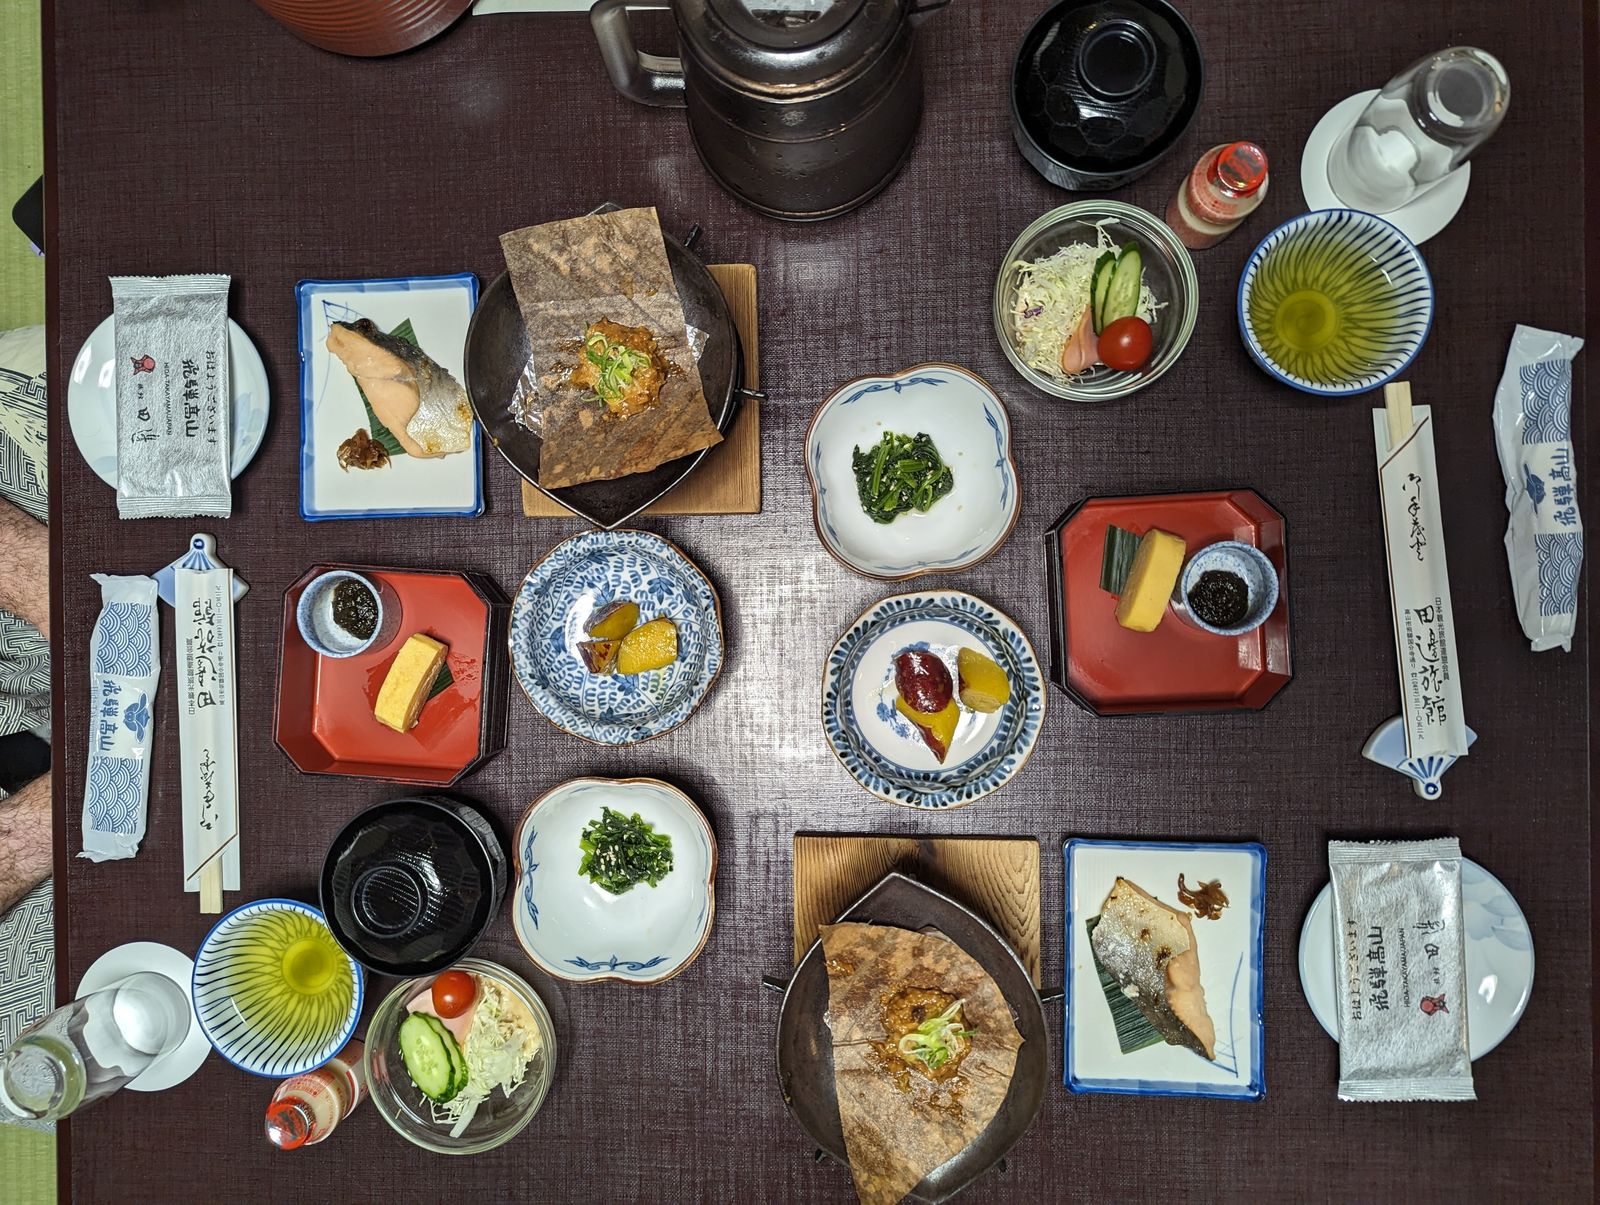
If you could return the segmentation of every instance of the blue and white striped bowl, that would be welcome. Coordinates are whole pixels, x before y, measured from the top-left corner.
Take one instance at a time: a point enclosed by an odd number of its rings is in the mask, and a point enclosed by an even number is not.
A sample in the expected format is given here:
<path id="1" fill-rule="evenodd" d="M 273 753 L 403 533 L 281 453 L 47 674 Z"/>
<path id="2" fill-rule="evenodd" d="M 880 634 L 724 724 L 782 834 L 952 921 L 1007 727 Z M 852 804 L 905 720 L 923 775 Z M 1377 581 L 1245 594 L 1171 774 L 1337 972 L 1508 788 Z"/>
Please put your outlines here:
<path id="1" fill-rule="evenodd" d="M 1435 296 L 1429 271 L 1416 246 L 1392 224 L 1362 211 L 1335 209 L 1306 213 L 1277 227 L 1261 241 L 1246 264 L 1237 291 L 1237 314 L 1242 337 L 1251 356 L 1270 375 L 1299 390 L 1323 397 L 1346 397 L 1376 389 L 1401 374 L 1418 354 L 1431 328 Z M 1314 293 L 1328 299 L 1337 315 L 1335 328 L 1325 345 L 1311 352 L 1293 349 L 1275 333 L 1271 319 L 1283 304 L 1314 308 Z"/>
<path id="2" fill-rule="evenodd" d="M 241 906 L 223 916 L 205 937 L 195 958 L 192 999 L 200 1026 L 216 1051 L 240 1069 L 266 1077 L 283 1078 L 316 1069 L 339 1052 L 353 1035 L 362 1011 L 364 984 L 363 969 L 337 945 L 320 910 L 292 899 L 263 899 Z M 284 964 L 308 954 L 324 954 L 335 962 L 325 990 L 313 993 L 296 990 L 285 981 Z"/>
<path id="3" fill-rule="evenodd" d="M 959 591 L 934 591 L 886 597 L 859 617 L 842 636 L 825 661 L 821 717 L 831 748 L 847 770 L 862 787 L 886 802 L 923 809 L 946 809 L 964 806 L 1003 786 L 1024 766 L 1037 742 L 1047 703 L 1042 673 L 1029 640 L 1009 617 L 976 597 Z M 964 645 L 982 652 L 1002 666 L 1011 685 L 1011 699 L 997 712 L 985 714 L 963 708 L 945 763 L 939 763 L 910 722 L 895 709 L 894 658 L 908 647 L 929 650 L 944 659 L 954 679 L 957 673 L 957 650 Z"/>

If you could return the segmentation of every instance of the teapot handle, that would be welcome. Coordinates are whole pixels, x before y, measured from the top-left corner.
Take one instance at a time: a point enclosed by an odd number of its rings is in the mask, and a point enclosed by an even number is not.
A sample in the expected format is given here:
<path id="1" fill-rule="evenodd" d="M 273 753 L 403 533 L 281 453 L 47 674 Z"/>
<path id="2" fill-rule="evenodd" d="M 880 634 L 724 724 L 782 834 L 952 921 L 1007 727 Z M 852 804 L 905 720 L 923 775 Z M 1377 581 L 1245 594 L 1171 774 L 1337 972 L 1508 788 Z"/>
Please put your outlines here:
<path id="1" fill-rule="evenodd" d="M 667 107 L 683 107 L 685 103 L 682 68 L 680 59 L 646 54 L 637 50 L 627 15 L 632 11 L 669 11 L 672 6 L 669 0 L 598 0 L 590 10 L 591 22 L 603 61 L 614 87 L 623 95 L 639 103 Z"/>

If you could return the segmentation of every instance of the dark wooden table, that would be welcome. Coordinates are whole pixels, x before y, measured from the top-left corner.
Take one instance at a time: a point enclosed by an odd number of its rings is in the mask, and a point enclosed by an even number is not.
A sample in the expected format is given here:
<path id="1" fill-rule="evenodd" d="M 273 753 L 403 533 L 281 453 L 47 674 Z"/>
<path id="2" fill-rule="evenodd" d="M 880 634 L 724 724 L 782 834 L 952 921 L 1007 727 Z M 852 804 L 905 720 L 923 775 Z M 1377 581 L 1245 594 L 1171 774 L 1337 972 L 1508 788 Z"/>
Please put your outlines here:
<path id="1" fill-rule="evenodd" d="M 235 486 L 235 517 L 215 525 L 222 553 L 253 586 L 239 612 L 244 889 L 228 905 L 271 894 L 312 898 L 324 845 L 351 812 L 396 792 L 376 782 L 301 777 L 271 741 L 281 591 L 312 561 L 337 559 L 483 570 L 513 591 L 532 561 L 579 524 L 523 519 L 513 472 L 487 454 L 488 512 L 482 519 L 303 524 L 295 515 L 299 441 L 294 285 L 299 278 L 500 271 L 500 232 L 582 212 L 601 200 L 658 205 L 669 230 L 704 224 L 708 257 L 760 266 L 766 496 L 760 516 L 649 521 L 694 556 L 722 589 L 732 658 L 710 702 L 679 732 L 636 749 L 595 749 L 560 733 L 513 696 L 508 749 L 464 788 L 509 823 L 548 786 L 576 774 L 657 774 L 684 785 L 712 815 L 722 854 L 716 929 L 697 964 L 660 988 L 560 985 L 535 977 L 558 1022 L 561 1067 L 545 1109 L 515 1142 L 489 1155 L 450 1162 L 407 1146 L 367 1105 L 321 1148 L 279 1155 L 260 1136 L 270 1086 L 212 1058 L 193 1080 L 163 1097 L 121 1094 L 63 1127 L 62 1184 L 82 1200 L 822 1200 L 848 1196 L 848 1172 L 824 1162 L 785 1114 L 772 1071 L 776 1004 L 759 980 L 790 965 L 790 836 L 797 830 L 1036 834 L 1044 843 L 1045 983 L 1062 977 L 1060 840 L 1073 834 L 1261 840 L 1270 849 L 1264 1103 L 1073 1096 L 1056 1087 L 1005 1169 L 974 1186 L 973 1201 L 1235 1196 L 1586 1199 L 1592 1187 L 1588 653 L 1531 655 L 1514 616 L 1502 543 L 1505 515 L 1488 414 L 1513 323 L 1583 329 L 1582 36 L 1578 3 L 1431 5 L 1201 2 L 1187 5 L 1208 57 L 1207 95 L 1196 124 L 1167 162 L 1119 196 L 1158 211 L 1202 148 L 1232 137 L 1259 139 L 1278 165 L 1269 198 L 1242 234 L 1197 258 L 1204 308 L 1179 369 L 1123 404 L 1079 409 L 1032 393 L 1005 364 L 989 325 L 992 279 L 1011 237 L 1038 213 L 1070 199 L 1035 177 L 1011 144 L 1006 93 L 1012 51 L 1038 5 L 958 0 L 922 28 L 928 105 L 915 158 L 891 188 L 863 211 L 815 227 L 780 224 L 749 213 L 712 186 L 693 153 L 681 113 L 637 108 L 612 93 L 582 15 L 472 18 L 422 50 L 380 62 L 337 58 L 299 43 L 244 0 L 59 0 L 47 9 L 53 514 L 60 993 L 107 947 L 139 938 L 195 949 L 209 923 L 180 889 L 180 796 L 171 652 L 166 653 L 147 842 L 135 860 L 93 865 L 75 855 L 85 760 L 86 636 L 99 606 L 90 572 L 150 572 L 176 554 L 193 521 L 118 522 L 113 497 L 78 457 L 63 422 L 67 365 L 110 306 L 107 273 L 231 272 L 233 310 L 268 362 L 275 407 L 264 449 Z M 1253 485 L 1287 513 L 1292 541 L 1295 681 L 1264 714 L 1096 721 L 1055 691 L 1037 756 L 1010 786 L 969 809 L 930 817 L 888 807 L 859 790 L 827 750 L 816 712 L 820 663 L 839 630 L 888 588 L 852 576 L 825 555 L 812 533 L 799 449 L 812 408 L 840 379 L 932 359 L 957 360 L 991 379 L 1012 408 L 1024 487 L 1023 519 L 999 557 L 949 584 L 975 589 L 1047 644 L 1041 532 L 1086 494 Z M 1278 387 L 1249 363 L 1234 326 L 1234 283 L 1256 238 L 1301 208 L 1297 151 L 1321 112 L 1428 51 L 1459 42 L 1489 47 L 1506 63 L 1516 94 L 1506 126 L 1479 156 L 1461 217 L 1424 249 L 1441 299 L 1433 335 L 1410 377 L 1418 401 L 1433 403 L 1469 719 L 1481 739 L 1434 806 L 1358 755 L 1363 739 L 1397 702 L 1367 400 L 1328 405 Z M 1364 1107 L 1335 1100 L 1337 1051 L 1306 1008 L 1295 969 L 1299 925 L 1325 874 L 1328 837 L 1455 833 L 1521 900 L 1538 946 L 1538 982 L 1522 1024 L 1476 1071 L 1477 1104 Z M 503 917 L 481 951 L 527 969 Z"/>

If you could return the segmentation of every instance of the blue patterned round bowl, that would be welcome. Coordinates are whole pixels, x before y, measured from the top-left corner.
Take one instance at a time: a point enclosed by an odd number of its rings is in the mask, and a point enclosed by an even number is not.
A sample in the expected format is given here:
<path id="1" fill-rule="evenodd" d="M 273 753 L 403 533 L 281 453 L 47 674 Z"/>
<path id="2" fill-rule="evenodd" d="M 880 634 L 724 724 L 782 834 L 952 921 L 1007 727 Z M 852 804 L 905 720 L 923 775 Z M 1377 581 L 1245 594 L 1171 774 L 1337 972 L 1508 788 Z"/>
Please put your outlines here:
<path id="1" fill-rule="evenodd" d="M 511 662 L 519 683 L 536 709 L 558 728 L 599 745 L 628 745 L 661 736 L 685 722 L 701 704 L 720 673 L 724 652 L 719 598 L 709 580 L 674 544 L 650 532 L 623 529 L 587 531 L 560 544 L 530 570 L 512 606 L 508 644 Z M 578 651 L 588 622 L 600 609 L 617 600 L 637 603 L 641 622 L 660 617 L 671 619 L 677 628 L 678 658 L 666 668 L 635 675 L 591 673 Z"/>
<path id="2" fill-rule="evenodd" d="M 1374 390 L 1401 374 L 1418 354 L 1431 328 L 1435 297 L 1430 275 L 1417 247 L 1389 222 L 1357 210 L 1319 210 L 1294 218 L 1271 231 L 1254 250 L 1242 274 L 1237 295 L 1238 322 L 1248 352 L 1266 372 L 1292 387 L 1320 396 L 1343 397 Z"/>
<path id="3" fill-rule="evenodd" d="M 959 591 L 934 591 L 886 597 L 859 617 L 840 638 L 825 662 L 821 714 L 828 741 L 839 760 L 860 785 L 884 801 L 908 807 L 939 809 L 961 807 L 1003 786 L 1024 766 L 1037 742 L 1048 702 L 1042 674 L 1030 641 L 1009 617 L 976 597 Z M 958 650 L 964 646 L 983 653 L 1001 665 L 1011 686 L 1010 700 L 996 712 L 981 713 L 960 704 L 960 718 L 944 762 L 940 762 L 907 719 L 896 710 L 895 658 L 910 647 L 930 651 L 944 660 L 956 681 Z"/>

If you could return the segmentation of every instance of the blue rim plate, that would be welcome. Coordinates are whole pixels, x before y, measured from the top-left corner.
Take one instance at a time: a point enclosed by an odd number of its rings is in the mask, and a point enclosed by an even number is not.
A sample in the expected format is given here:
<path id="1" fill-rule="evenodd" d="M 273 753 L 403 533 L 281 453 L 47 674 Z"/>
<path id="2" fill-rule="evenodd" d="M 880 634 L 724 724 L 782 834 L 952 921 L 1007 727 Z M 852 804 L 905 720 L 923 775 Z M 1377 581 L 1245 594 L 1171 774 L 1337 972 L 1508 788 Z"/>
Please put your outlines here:
<path id="1" fill-rule="evenodd" d="M 1008 616 L 972 595 L 954 590 L 899 594 L 881 600 L 854 621 L 831 650 L 824 666 L 821 713 L 829 744 L 845 768 L 862 787 L 886 802 L 923 809 L 947 809 L 967 805 L 1006 784 L 1027 762 L 1038 739 L 1048 701 L 1040 668 L 1030 641 Z M 940 654 L 956 677 L 956 650 L 964 645 L 985 653 L 1001 665 L 1011 683 L 1012 699 L 997 712 L 985 715 L 964 708 L 946 763 L 940 764 L 908 721 L 894 710 L 894 657 L 907 648 L 923 648 Z"/>
<path id="2" fill-rule="evenodd" d="M 1242 271 L 1236 295 L 1236 315 L 1242 339 L 1251 357 L 1267 373 L 1283 383 L 1313 396 L 1343 398 L 1369 392 L 1400 376 L 1417 356 L 1430 334 L 1434 311 L 1434 291 L 1430 273 L 1419 250 L 1397 227 L 1379 217 L 1358 210 L 1332 209 L 1311 211 L 1284 222 L 1267 234 L 1255 248 Z M 1402 329 L 1395 338 L 1401 349 L 1379 368 L 1338 386 L 1321 385 L 1287 372 L 1272 360 L 1254 333 L 1248 318 L 1248 299 L 1257 274 L 1267 254 L 1283 242 L 1301 235 L 1315 236 L 1325 228 L 1330 236 L 1347 236 L 1357 239 L 1395 285 L 1400 299 Z"/>
<path id="3" fill-rule="evenodd" d="M 205 936 L 194 959 L 192 995 L 197 1021 L 214 1049 L 227 1061 L 250 1074 L 279 1079 L 315 1070 L 337 1054 L 355 1034 L 364 1002 L 364 970 L 333 940 L 330 930 L 329 943 L 348 962 L 353 978 L 352 1000 L 336 1032 L 331 1029 L 317 1041 L 295 1032 L 260 1034 L 248 1030 L 235 1000 L 234 986 L 237 976 L 230 974 L 226 949 L 235 930 L 252 917 L 288 912 L 300 912 L 326 927 L 326 919 L 319 909 L 293 899 L 267 898 L 244 904 L 223 915 Z"/>
<path id="4" fill-rule="evenodd" d="M 1071 1092 L 1166 1096 L 1198 1096 L 1253 1100 L 1264 1097 L 1264 918 L 1267 852 L 1259 843 L 1156 842 L 1074 839 L 1064 842 L 1065 946 L 1064 1083 Z M 1122 1054 L 1086 932 L 1085 920 L 1097 915 L 1117 876 L 1125 878 L 1167 905 L 1177 908 L 1177 879 L 1181 872 L 1192 885 L 1217 878 L 1231 901 L 1218 921 L 1193 921 L 1207 1010 L 1216 1027 L 1215 1061 L 1182 1047 L 1162 1043 Z"/>
<path id="5" fill-rule="evenodd" d="M 337 466 L 336 448 L 358 428 L 369 426 L 353 377 L 323 345 L 332 321 L 368 317 L 385 331 L 412 320 L 421 348 L 459 381 L 463 381 L 466 334 L 478 299 L 477 278 L 469 272 L 449 275 L 355 280 L 301 280 L 296 287 L 300 368 L 301 466 L 300 511 L 306 521 L 403 517 L 475 517 L 484 511 L 480 428 L 474 420 L 471 426 L 471 446 L 461 453 L 425 460 L 399 456 L 383 469 L 347 472 Z"/>
<path id="6" fill-rule="evenodd" d="M 696 960 L 709 938 L 715 911 L 716 842 L 708 819 L 685 792 L 659 779 L 584 777 L 563 782 L 533 802 L 519 823 L 515 838 L 517 881 L 511 911 L 515 936 L 530 960 L 551 976 L 579 983 L 613 979 L 641 986 L 672 979 Z M 629 816 L 635 814 L 672 839 L 673 867 L 654 888 L 643 883 L 621 895 L 612 895 L 579 874 L 582 832 L 589 822 L 599 818 L 604 805 Z"/>
<path id="7" fill-rule="evenodd" d="M 969 568 L 991 557 L 1010 536 L 1020 513 L 1020 493 L 1006 406 L 989 384 L 973 372 L 952 364 L 922 363 L 892 375 L 859 377 L 840 386 L 817 410 L 807 431 L 804 459 L 812 495 L 814 528 L 826 551 L 853 572 L 880 580 L 898 580 L 930 573 L 950 573 Z M 890 430 L 903 434 L 928 433 L 953 472 L 953 490 L 923 513 L 906 513 L 886 525 L 871 520 L 861 507 L 852 464 L 853 450 L 871 448 Z"/>
<path id="8" fill-rule="evenodd" d="M 628 529 L 584 531 L 557 546 L 529 571 L 512 605 L 508 643 L 511 662 L 520 685 L 536 709 L 559 729 L 599 745 L 627 745 L 659 737 L 684 723 L 699 706 L 720 674 L 725 651 L 718 594 L 703 572 L 672 543 L 650 532 Z M 661 616 L 677 625 L 679 658 L 667 668 L 638 675 L 593 675 L 577 652 L 590 616 L 613 600 L 638 603 L 641 623 Z"/>

